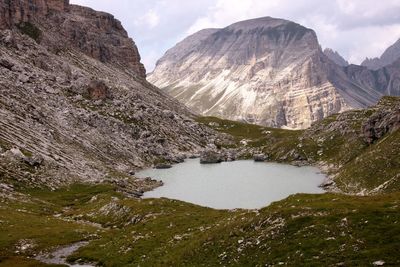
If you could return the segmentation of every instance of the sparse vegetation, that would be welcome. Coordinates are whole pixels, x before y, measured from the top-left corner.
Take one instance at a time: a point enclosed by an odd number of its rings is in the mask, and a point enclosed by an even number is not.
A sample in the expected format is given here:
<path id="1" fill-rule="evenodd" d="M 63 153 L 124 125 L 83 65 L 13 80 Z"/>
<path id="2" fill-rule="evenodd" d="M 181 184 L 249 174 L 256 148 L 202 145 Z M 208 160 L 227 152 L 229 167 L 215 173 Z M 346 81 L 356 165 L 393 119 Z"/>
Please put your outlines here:
<path id="1" fill-rule="evenodd" d="M 29 22 L 24 22 L 20 24 L 19 23 L 18 27 L 21 32 L 22 33 L 29 36 L 30 37 L 38 43 L 40 42 L 41 36 L 42 34 L 40 29 L 38 28 L 33 24 Z"/>

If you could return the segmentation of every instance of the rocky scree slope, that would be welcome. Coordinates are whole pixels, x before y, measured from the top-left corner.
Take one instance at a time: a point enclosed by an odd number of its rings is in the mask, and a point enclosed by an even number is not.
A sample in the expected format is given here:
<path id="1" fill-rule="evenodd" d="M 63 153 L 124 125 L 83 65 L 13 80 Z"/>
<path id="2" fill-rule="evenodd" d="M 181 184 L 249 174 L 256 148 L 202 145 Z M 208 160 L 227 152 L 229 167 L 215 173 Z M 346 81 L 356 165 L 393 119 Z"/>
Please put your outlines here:
<path id="1" fill-rule="evenodd" d="M 9 1 L 1 0 L 0 5 L 1 18 L 0 29 L 0 176 L 2 182 L 28 181 L 32 185 L 46 185 L 54 187 L 61 183 L 74 180 L 95 181 L 107 179 L 123 179 L 138 191 L 154 186 L 154 182 L 135 179 L 132 175 L 135 170 L 159 161 L 177 162 L 187 155 L 196 152 L 216 137 L 212 130 L 195 122 L 193 114 L 175 100 L 147 82 L 137 49 L 120 24 L 113 16 L 84 7 L 71 5 L 66 1 Z"/>
<path id="2" fill-rule="evenodd" d="M 354 73 L 348 72 L 353 68 L 345 69 L 332 61 L 321 49 L 314 31 L 289 21 L 266 17 L 236 23 L 223 29 L 212 29 L 200 31 L 187 38 L 171 49 L 159 60 L 153 73 L 149 76 L 149 80 L 179 100 L 203 115 L 219 117 L 273 127 L 288 127 L 298 129 L 307 128 L 314 122 L 332 114 L 355 108 L 362 108 L 376 103 L 386 93 L 397 94 L 399 77 L 397 73 L 389 73 L 385 76 L 369 72 L 366 68 L 360 68 Z M 375 89 L 375 83 L 386 84 L 385 91 Z M 370 79 L 365 81 L 353 78 L 366 75 Z"/>

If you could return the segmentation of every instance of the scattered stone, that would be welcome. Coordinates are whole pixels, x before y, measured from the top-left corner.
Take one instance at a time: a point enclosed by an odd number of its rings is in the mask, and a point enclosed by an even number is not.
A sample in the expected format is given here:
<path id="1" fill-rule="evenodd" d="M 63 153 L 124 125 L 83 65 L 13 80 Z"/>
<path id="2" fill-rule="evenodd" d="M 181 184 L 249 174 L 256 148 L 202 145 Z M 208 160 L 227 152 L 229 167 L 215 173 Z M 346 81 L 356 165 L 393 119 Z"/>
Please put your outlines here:
<path id="1" fill-rule="evenodd" d="M 381 260 L 380 260 L 373 262 L 373 265 L 376 266 L 381 266 L 385 265 L 385 261 Z"/>
<path id="2" fill-rule="evenodd" d="M 9 151 L 14 158 L 19 159 L 24 159 L 25 157 L 25 156 L 21 151 L 19 148 L 13 148 L 9 150 Z"/>
<path id="3" fill-rule="evenodd" d="M 0 60 L 0 66 L 5 68 L 9 70 L 13 70 L 11 69 L 14 67 L 14 63 L 13 63 L 6 59 L 2 58 Z"/>
<path id="4" fill-rule="evenodd" d="M 28 82 L 30 78 L 26 75 L 24 74 L 20 74 L 18 77 L 18 81 L 22 83 L 26 83 Z"/>
<path id="5" fill-rule="evenodd" d="M 28 157 L 24 157 L 24 162 L 25 162 L 31 166 L 33 167 L 37 167 L 43 164 L 44 159 L 40 156 L 34 155 L 36 156 Z"/>

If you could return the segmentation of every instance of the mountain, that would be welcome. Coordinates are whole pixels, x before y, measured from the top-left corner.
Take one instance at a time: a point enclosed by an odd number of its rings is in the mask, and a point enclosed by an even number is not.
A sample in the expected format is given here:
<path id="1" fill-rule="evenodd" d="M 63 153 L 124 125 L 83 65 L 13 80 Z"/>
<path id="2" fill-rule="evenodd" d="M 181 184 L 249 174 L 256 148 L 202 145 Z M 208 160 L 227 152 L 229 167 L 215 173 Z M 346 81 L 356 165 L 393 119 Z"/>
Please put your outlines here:
<path id="1" fill-rule="evenodd" d="M 200 31 L 185 39 L 167 52 L 158 62 L 153 73 L 147 79 L 200 114 L 248 122 L 275 127 L 305 128 L 327 116 L 353 108 L 361 108 L 376 103 L 382 95 L 373 88 L 362 86 L 323 53 L 321 49 L 314 31 L 290 21 L 266 17 L 236 23 L 223 29 L 212 29 Z"/>
<path id="2" fill-rule="evenodd" d="M 397 60 L 400 59 L 400 39 L 395 42 L 395 43 L 385 50 L 385 51 L 381 56 L 380 58 L 373 58 L 371 59 L 367 58 L 360 64 L 372 70 L 376 70 L 380 68 L 384 67 L 393 63 Z"/>
<path id="3" fill-rule="evenodd" d="M 211 130 L 195 122 L 193 113 L 176 101 L 145 80 L 145 69 L 141 63 L 137 47 L 129 37 L 119 21 L 109 14 L 70 4 L 61 0 L 13 1 L 0 0 L 0 7 L 0 163 L 0 182 L 28 182 L 32 185 L 47 185 L 53 187 L 76 180 L 85 181 L 97 181 L 107 179 L 130 182 L 133 186 L 131 192 L 138 192 L 155 184 L 151 182 L 137 179 L 132 175 L 135 170 L 161 162 L 176 162 L 198 151 L 216 137 Z"/>
<path id="4" fill-rule="evenodd" d="M 326 56 L 335 63 L 340 66 L 348 66 L 349 64 L 338 52 L 333 50 L 329 48 L 327 48 L 323 51 Z"/>

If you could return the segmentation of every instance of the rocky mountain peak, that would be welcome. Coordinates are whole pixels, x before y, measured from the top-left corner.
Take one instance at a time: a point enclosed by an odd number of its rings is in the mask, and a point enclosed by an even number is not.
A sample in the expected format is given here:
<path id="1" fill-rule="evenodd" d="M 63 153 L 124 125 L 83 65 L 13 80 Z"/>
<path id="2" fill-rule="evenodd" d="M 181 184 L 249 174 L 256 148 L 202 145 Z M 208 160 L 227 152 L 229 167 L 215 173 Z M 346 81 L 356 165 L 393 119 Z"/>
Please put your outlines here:
<path id="1" fill-rule="evenodd" d="M 265 17 L 236 23 L 222 29 L 215 29 L 197 33 L 187 38 L 171 49 L 159 61 L 154 72 L 149 76 L 149 80 L 159 87 L 166 88 L 171 95 L 177 98 L 194 110 L 204 115 L 218 116 L 235 120 L 241 120 L 276 127 L 304 128 L 325 115 L 346 108 L 345 104 L 329 84 L 320 64 L 324 59 L 315 32 L 296 23 L 285 20 Z M 308 103 L 317 99 L 318 107 L 311 109 L 305 104 L 299 103 Z M 327 98 L 335 99 L 335 105 L 328 104 Z M 322 86 L 326 92 L 318 90 Z"/>
<path id="2" fill-rule="evenodd" d="M 347 66 L 349 65 L 348 61 L 347 61 L 336 51 L 330 48 L 327 48 L 323 51 L 326 56 L 335 63 L 340 66 Z"/>
<path id="3" fill-rule="evenodd" d="M 149 77 L 149 81 L 162 88 L 195 111 L 201 114 L 254 123 L 274 127 L 305 128 L 331 114 L 341 112 L 353 108 L 362 108 L 376 103 L 382 95 L 398 95 L 400 91 L 398 66 L 394 63 L 376 72 L 361 66 L 350 65 L 336 52 L 329 48 L 323 52 L 314 31 L 291 21 L 266 17 L 238 22 L 222 29 L 209 29 L 193 34 L 169 50 L 158 62 L 154 71 Z M 394 45 L 387 54 L 394 55 L 396 50 Z"/>

